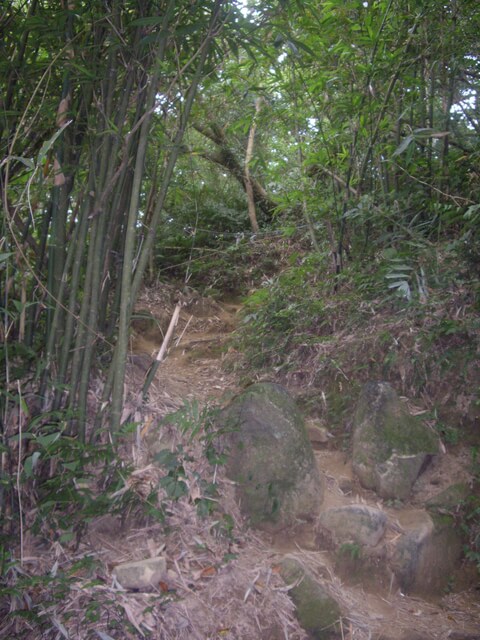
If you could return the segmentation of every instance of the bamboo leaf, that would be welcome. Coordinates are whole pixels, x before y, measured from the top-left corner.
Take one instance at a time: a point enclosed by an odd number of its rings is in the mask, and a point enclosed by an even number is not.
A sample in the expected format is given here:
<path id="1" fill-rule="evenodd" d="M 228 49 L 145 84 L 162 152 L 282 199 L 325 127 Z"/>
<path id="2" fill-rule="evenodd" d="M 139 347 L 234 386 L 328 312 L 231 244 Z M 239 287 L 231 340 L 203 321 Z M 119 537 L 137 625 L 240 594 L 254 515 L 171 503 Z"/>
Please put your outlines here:
<path id="1" fill-rule="evenodd" d="M 386 280 L 387 279 L 403 278 L 407 278 L 411 277 L 407 274 L 395 272 L 396 273 L 390 273 L 385 275 Z"/>
<path id="2" fill-rule="evenodd" d="M 45 448 L 57 441 L 60 437 L 61 436 L 61 432 L 54 432 L 56 433 L 49 434 L 42 436 L 37 437 L 36 439 L 39 444 Z"/>
<path id="3" fill-rule="evenodd" d="M 406 137 L 393 153 L 391 157 L 395 157 L 403 153 L 410 145 L 415 139 L 414 135 L 410 134 L 410 135 Z"/>
<path id="4" fill-rule="evenodd" d="M 34 474 L 35 468 L 40 457 L 40 451 L 35 451 L 32 455 L 26 458 L 24 464 L 24 472 L 27 478 L 31 478 Z"/>
<path id="5" fill-rule="evenodd" d="M 56 141 L 63 132 L 65 128 L 71 124 L 72 120 L 69 120 L 58 129 L 55 133 L 48 141 L 44 142 L 41 148 L 37 158 L 37 167 L 44 160 L 48 152 L 52 147 Z"/>
<path id="6" fill-rule="evenodd" d="M 34 159 L 17 156 L 9 156 L 8 159 L 10 160 L 14 160 L 18 161 L 22 163 L 30 170 L 34 170 L 35 168 L 35 164 L 33 160 Z"/>

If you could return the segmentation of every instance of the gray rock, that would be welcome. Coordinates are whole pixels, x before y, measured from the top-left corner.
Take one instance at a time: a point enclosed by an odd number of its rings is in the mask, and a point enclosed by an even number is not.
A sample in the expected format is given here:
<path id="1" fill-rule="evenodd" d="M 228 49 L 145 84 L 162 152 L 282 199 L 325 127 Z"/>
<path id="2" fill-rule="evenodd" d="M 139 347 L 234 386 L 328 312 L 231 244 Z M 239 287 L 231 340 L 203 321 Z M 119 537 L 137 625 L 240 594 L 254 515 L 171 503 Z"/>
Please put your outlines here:
<path id="1" fill-rule="evenodd" d="M 121 586 L 126 589 L 150 589 L 153 587 L 157 587 L 159 582 L 166 573 L 166 561 L 165 557 L 156 557 L 139 561 L 120 564 L 116 566 L 113 572 Z"/>
<path id="2" fill-rule="evenodd" d="M 353 445 L 353 469 L 364 488 L 373 489 L 384 498 L 405 499 L 409 496 L 413 485 L 418 476 L 428 463 L 432 456 L 440 451 L 438 439 L 432 431 L 414 417 L 410 416 L 391 386 L 384 382 L 371 382 L 365 385 L 358 402 L 354 422 Z"/>
<path id="3" fill-rule="evenodd" d="M 300 521 L 311 521 L 318 515 L 324 492 L 324 481 L 316 465 L 312 447 L 308 439 L 303 420 L 293 400 L 282 386 L 269 383 L 259 383 L 251 386 L 233 400 L 231 404 L 221 412 L 218 419 L 219 426 L 228 432 L 226 438 L 229 454 L 226 467 L 227 475 L 237 483 L 237 493 L 243 513 L 249 517 L 252 525 L 272 532 L 279 531 Z"/>
<path id="4" fill-rule="evenodd" d="M 404 532 L 397 541 L 390 558 L 389 564 L 395 575 L 402 590 L 410 593 L 425 594 L 440 593 L 446 586 L 462 554 L 462 540 L 453 520 L 447 516 L 437 516 L 431 517 L 427 512 L 420 510 L 413 510 L 409 512 L 398 513 L 398 518 Z"/>
<path id="5" fill-rule="evenodd" d="M 377 485 L 376 490 L 379 495 L 386 498 L 391 498 L 404 499 L 408 497 L 412 487 L 426 461 L 426 457 L 424 454 L 404 455 L 400 455 L 393 453 L 387 461 L 382 464 L 378 464 L 376 470 Z"/>
<path id="6" fill-rule="evenodd" d="M 319 519 L 320 524 L 332 533 L 337 542 L 354 542 L 360 545 L 368 546 L 372 547 L 378 544 L 384 533 L 387 521 L 386 515 L 378 509 L 364 505 L 355 504 L 332 508 L 321 513 Z"/>
<path id="7" fill-rule="evenodd" d="M 296 616 L 301 626 L 307 633 L 309 638 L 316 640 L 327 640 L 338 637 L 337 633 L 341 616 L 340 607 L 322 583 L 315 579 L 295 557 L 287 556 L 282 560 L 280 572 L 283 579 L 288 585 L 292 585 L 289 593 L 296 607 Z"/>

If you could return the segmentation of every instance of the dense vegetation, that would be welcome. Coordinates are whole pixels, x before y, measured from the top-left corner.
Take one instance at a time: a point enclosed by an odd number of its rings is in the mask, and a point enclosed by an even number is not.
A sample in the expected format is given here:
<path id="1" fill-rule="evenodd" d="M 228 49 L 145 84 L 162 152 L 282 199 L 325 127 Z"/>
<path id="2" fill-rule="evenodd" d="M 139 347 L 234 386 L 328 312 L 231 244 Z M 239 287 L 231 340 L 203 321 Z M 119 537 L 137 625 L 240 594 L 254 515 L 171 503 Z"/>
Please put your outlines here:
<path id="1" fill-rule="evenodd" d="M 462 420 L 470 430 L 478 416 L 478 335 L 480 228 L 480 103 L 480 44 L 477 0 L 394 0 L 309 0 L 248 2 L 248 8 L 223 0 L 117 0 L 99 1 L 7 0 L 0 9 L 0 182 L 2 238 L 0 242 L 0 412 L 1 430 L 0 509 L 9 516 L 5 532 L 17 530 L 22 482 L 42 476 L 43 497 L 58 491 L 60 512 L 79 496 L 63 475 L 93 464 L 111 464 L 113 444 L 121 437 L 125 368 L 131 317 L 141 284 L 174 279 L 219 297 L 250 294 L 238 340 L 249 376 L 253 368 L 266 367 L 296 383 L 330 381 L 324 390 L 340 421 L 360 382 L 370 374 L 391 378 L 407 393 L 429 396 L 432 415 L 440 410 L 443 433 L 458 438 L 447 424 L 455 402 L 439 406 L 446 391 L 438 382 L 449 373 L 464 397 Z M 339 331 L 345 337 L 345 352 L 327 347 Z M 337 389 L 354 374 L 354 381 L 340 401 Z M 39 516 L 46 518 L 52 505 L 46 500 Z M 365 327 L 379 327 L 369 343 Z M 82 504 L 91 514 L 103 505 Z M 479 520 L 477 503 L 470 512 Z"/>

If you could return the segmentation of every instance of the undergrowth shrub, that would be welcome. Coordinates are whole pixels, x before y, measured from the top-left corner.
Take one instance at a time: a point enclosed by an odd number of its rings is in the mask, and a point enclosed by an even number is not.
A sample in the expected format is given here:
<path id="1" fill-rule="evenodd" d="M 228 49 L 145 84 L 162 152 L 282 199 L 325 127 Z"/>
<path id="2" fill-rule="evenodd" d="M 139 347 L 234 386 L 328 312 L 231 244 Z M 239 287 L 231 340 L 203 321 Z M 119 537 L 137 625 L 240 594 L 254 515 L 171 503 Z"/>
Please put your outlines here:
<path id="1" fill-rule="evenodd" d="M 29 446 L 23 458 L 15 462 L 17 469 L 14 476 L 5 474 L 4 481 L 10 492 L 8 499 L 10 505 L 9 516 L 3 523 L 3 536 L 8 538 L 8 532 L 15 532 L 21 524 L 49 541 L 58 540 L 62 543 L 80 539 L 89 521 L 97 516 L 123 508 L 108 497 L 109 492 L 114 492 L 123 483 L 122 478 L 128 471 L 126 465 L 118 459 L 111 445 L 85 444 L 59 430 L 57 425 L 49 425 L 35 434 L 28 432 L 12 437 L 10 445 L 21 439 Z"/>
<path id="2" fill-rule="evenodd" d="M 282 368 L 288 364 L 286 357 L 292 349 L 316 335 L 328 335 L 331 331 L 323 296 L 316 284 L 317 277 L 326 269 L 326 257 L 312 254 L 300 260 L 300 265 L 292 266 L 276 277 L 268 280 L 258 289 L 248 296 L 245 302 L 242 322 L 237 335 L 237 345 L 244 351 L 251 366 L 256 367 L 270 366 Z M 297 256 L 293 253 L 291 260 L 298 260 Z"/>
<path id="3" fill-rule="evenodd" d="M 189 285 L 206 294 L 218 297 L 245 295 L 248 290 L 274 275 L 286 263 L 294 245 L 280 232 L 265 230 L 261 235 L 238 233 L 234 242 L 231 236 L 217 237 L 214 244 L 203 244 L 197 240 L 194 248 L 186 246 L 183 257 L 176 255 L 173 262 L 165 259 L 169 256 L 160 256 L 157 265 L 157 273 L 162 276 L 167 275 L 183 280 L 187 273 Z M 162 266 L 165 261 L 169 266 Z"/>
<path id="4" fill-rule="evenodd" d="M 226 464 L 226 453 L 219 444 L 219 438 L 223 432 L 216 427 L 215 419 L 219 409 L 208 405 L 201 408 L 196 400 L 191 402 L 185 401 L 183 406 L 177 411 L 167 416 L 163 422 L 175 425 L 183 437 L 183 442 L 177 445 L 174 451 L 170 449 L 162 449 L 154 458 L 155 462 L 164 470 L 164 475 L 160 480 L 160 485 L 164 490 L 168 499 L 176 500 L 189 495 L 190 477 L 201 492 L 199 496 L 193 497 L 193 501 L 196 506 L 198 515 L 202 517 L 210 515 L 217 507 L 218 490 L 216 483 L 211 481 L 211 477 L 215 475 L 214 468 Z"/>
<path id="5" fill-rule="evenodd" d="M 430 409 L 438 409 L 438 418 L 447 424 L 454 420 L 460 425 L 473 425 L 478 415 L 480 372 L 477 354 L 480 332 L 480 325 L 470 282 L 463 279 L 463 262 L 449 245 L 436 248 L 420 243 L 414 248 L 408 243 L 402 247 L 382 251 L 361 260 L 348 262 L 339 276 L 331 274 L 328 254 L 294 255 L 289 267 L 255 291 L 246 300 L 242 322 L 236 334 L 234 347 L 245 355 L 245 373 L 267 369 L 281 382 L 307 388 L 318 398 L 311 411 L 334 422 L 344 423 L 361 386 L 367 379 L 383 379 L 392 383 L 399 392 L 412 397 L 422 396 Z M 319 388 L 326 398 L 319 398 Z"/>
<path id="6" fill-rule="evenodd" d="M 13 462 L 3 478 L 8 507 L 0 532 L 0 629 L 15 629 L 15 637 L 28 638 L 33 633 L 47 637 L 69 637 L 72 627 L 95 629 L 97 624 L 107 631 L 129 630 L 128 615 L 102 589 L 108 576 L 101 560 L 90 557 L 81 546 L 89 523 L 106 514 L 117 516 L 120 521 L 135 522 L 135 526 L 160 524 L 166 534 L 178 525 L 169 520 L 173 503 L 184 501 L 185 505 L 194 504 L 200 520 L 215 514 L 215 519 L 210 528 L 214 537 L 226 541 L 233 539 L 235 523 L 231 515 L 220 508 L 220 497 L 216 480 L 217 468 L 227 460 L 219 442 L 220 432 L 215 423 L 216 409 L 209 406 L 202 408 L 195 402 L 186 402 L 183 408 L 164 419 L 180 434 L 177 447 L 162 450 L 155 458 L 157 469 L 149 465 L 138 475 L 122 459 L 117 447 L 130 440 L 139 425 L 131 423 L 124 426 L 116 447 L 108 443 L 83 443 L 69 436 L 66 427 L 71 416 L 61 412 L 51 412 L 28 422 L 20 432 L 9 437 L 2 451 L 7 452 Z M 37 570 L 24 563 L 23 541 L 28 532 L 30 543 L 34 537 L 44 550 L 48 571 Z M 74 601 L 80 585 L 86 586 L 82 601 L 82 613 L 73 619 L 68 602 Z M 228 562 L 237 555 L 226 553 L 221 562 Z M 183 505 L 176 505 L 176 515 Z"/>
<path id="7" fill-rule="evenodd" d="M 29 419 L 27 406 L 21 397 L 10 397 L 11 420 L 1 446 L 2 460 L 2 518 L 0 524 L 0 636 L 5 628 L 16 637 L 55 637 L 59 634 L 63 637 L 69 637 L 64 626 L 68 617 L 61 621 L 55 612 L 56 606 L 63 606 L 72 589 L 78 588 L 79 575 L 89 581 L 89 586 L 95 586 L 98 575 L 103 573 L 102 565 L 87 554 L 78 551 L 89 523 L 102 515 L 116 513 L 122 515 L 139 507 L 139 500 L 132 504 L 132 492 L 117 491 L 124 486 L 124 478 L 131 472 L 110 443 L 84 443 L 68 434 L 68 424 L 72 416 L 69 412 L 56 411 L 46 412 Z M 101 607 L 102 592 L 95 597 L 89 592 L 84 598 L 89 616 Z M 32 564 L 24 558 L 41 547 L 42 552 L 38 561 Z"/>

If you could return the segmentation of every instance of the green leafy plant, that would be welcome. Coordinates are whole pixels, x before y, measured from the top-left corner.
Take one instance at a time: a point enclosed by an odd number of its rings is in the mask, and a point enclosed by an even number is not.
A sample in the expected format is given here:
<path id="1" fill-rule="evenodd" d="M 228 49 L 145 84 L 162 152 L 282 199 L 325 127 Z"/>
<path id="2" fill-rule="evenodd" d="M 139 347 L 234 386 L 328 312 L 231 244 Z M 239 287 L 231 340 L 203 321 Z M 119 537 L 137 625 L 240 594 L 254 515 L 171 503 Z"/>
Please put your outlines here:
<path id="1" fill-rule="evenodd" d="M 218 438 L 222 432 L 217 427 L 215 418 L 218 412 L 218 408 L 207 404 L 201 408 L 197 400 L 185 401 L 182 408 L 166 417 L 165 421 L 175 424 L 191 443 L 195 438 L 202 444 L 203 452 L 210 464 L 225 464 L 225 455 L 216 445 Z"/>
<path id="2" fill-rule="evenodd" d="M 339 547 L 338 552 L 339 556 L 348 556 L 352 560 L 357 560 L 361 558 L 362 552 L 361 546 L 357 543 L 348 542 L 343 544 Z"/>
<path id="3" fill-rule="evenodd" d="M 156 462 L 167 470 L 167 474 L 160 480 L 160 486 L 165 489 L 168 497 L 173 500 L 178 500 L 179 498 L 188 494 L 188 487 L 185 481 L 186 476 L 185 472 L 183 456 L 184 456 L 183 447 L 179 446 L 173 454 L 168 448 L 161 451 L 153 458 Z"/>
<path id="4" fill-rule="evenodd" d="M 187 476 L 190 472 L 201 495 L 193 498 L 199 515 L 203 517 L 210 515 L 217 507 L 218 490 L 215 482 L 207 480 L 195 470 L 187 471 L 194 459 L 188 445 L 195 441 L 201 444 L 201 455 L 205 457 L 209 464 L 213 466 L 224 464 L 226 460 L 226 454 L 218 445 L 219 437 L 223 432 L 217 428 L 215 421 L 217 409 L 207 405 L 202 408 L 195 399 L 192 403 L 185 401 L 183 407 L 176 412 L 167 416 L 166 421 L 175 425 L 187 440 L 186 446 L 178 445 L 174 451 L 163 449 L 155 457 L 155 462 L 165 469 L 166 473 L 161 479 L 159 484 L 165 491 L 169 499 L 177 500 L 189 494 Z"/>

